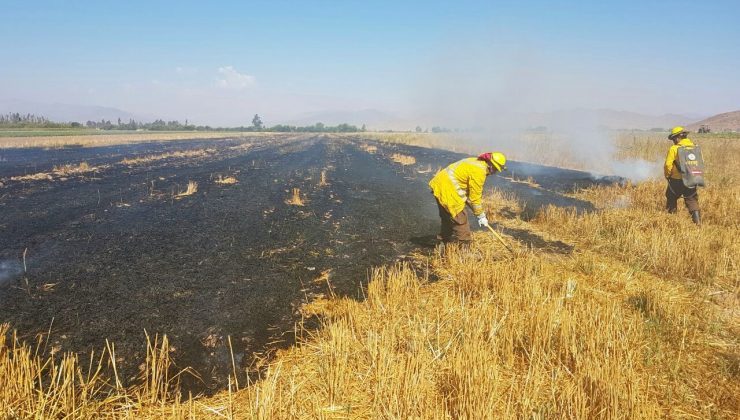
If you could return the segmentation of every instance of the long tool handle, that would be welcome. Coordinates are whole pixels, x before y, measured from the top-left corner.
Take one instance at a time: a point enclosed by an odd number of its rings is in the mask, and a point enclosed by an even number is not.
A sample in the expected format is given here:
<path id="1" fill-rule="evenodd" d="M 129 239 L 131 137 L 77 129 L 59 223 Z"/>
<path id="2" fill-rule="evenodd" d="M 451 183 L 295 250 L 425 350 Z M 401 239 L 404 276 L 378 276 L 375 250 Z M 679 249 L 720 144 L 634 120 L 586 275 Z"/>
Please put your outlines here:
<path id="1" fill-rule="evenodd" d="M 491 224 L 487 224 L 486 226 L 506 249 L 514 255 L 514 251 L 509 245 L 490 225 Z"/>

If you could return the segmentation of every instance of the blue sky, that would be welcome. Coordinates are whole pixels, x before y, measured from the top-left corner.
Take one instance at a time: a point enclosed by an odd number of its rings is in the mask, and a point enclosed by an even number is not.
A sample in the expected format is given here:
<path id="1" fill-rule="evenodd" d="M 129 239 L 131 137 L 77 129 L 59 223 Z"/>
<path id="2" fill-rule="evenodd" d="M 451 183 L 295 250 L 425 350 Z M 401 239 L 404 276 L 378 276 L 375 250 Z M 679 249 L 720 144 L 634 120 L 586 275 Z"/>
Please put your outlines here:
<path id="1" fill-rule="evenodd" d="M 546 111 L 571 108 L 609 108 L 653 114 L 674 113 L 707 114 L 740 109 L 740 1 L 728 1 L 516 2 L 346 1 L 168 2 L 151 0 L 122 2 L 48 1 L 0 1 L 0 100 L 9 98 L 41 102 L 58 102 L 119 107 L 135 113 L 216 124 L 238 124 L 257 111 L 269 121 L 288 120 L 309 111 L 375 109 L 412 118 L 452 112 L 485 114 L 505 107 L 525 111 Z"/>

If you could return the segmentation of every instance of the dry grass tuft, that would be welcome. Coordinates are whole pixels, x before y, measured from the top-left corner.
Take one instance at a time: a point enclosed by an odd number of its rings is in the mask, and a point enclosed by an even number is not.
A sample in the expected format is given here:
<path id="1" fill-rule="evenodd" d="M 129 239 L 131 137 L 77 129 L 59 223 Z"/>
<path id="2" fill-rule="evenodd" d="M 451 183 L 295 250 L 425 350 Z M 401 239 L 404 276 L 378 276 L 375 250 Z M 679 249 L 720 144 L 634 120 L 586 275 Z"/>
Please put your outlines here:
<path id="1" fill-rule="evenodd" d="M 115 346 L 109 342 L 104 351 L 97 355 L 91 354 L 88 361 L 81 361 L 76 354 L 70 353 L 55 356 L 55 351 L 46 352 L 48 337 L 41 335 L 33 345 L 20 342 L 15 333 L 11 333 L 7 324 L 0 324 L 0 412 L 3 418 L 76 418 L 80 419 L 107 418 L 159 418 L 166 416 L 185 418 L 190 407 L 181 403 L 178 392 L 180 375 L 186 372 L 173 373 L 167 337 L 147 338 L 147 357 L 137 384 L 127 388 L 123 387 L 119 378 L 116 363 Z"/>
<path id="2" fill-rule="evenodd" d="M 399 153 L 395 153 L 390 156 L 391 160 L 395 162 L 405 166 L 410 165 L 412 165 L 416 163 L 416 161 L 415 157 L 411 156 L 404 155 Z"/>
<path id="3" fill-rule="evenodd" d="M 105 166 L 95 167 L 90 165 L 86 162 L 82 162 L 78 164 L 71 164 L 57 165 L 49 172 L 43 172 L 26 175 L 11 177 L 10 180 L 15 181 L 22 181 L 54 180 L 56 179 L 63 180 L 68 177 L 76 175 L 83 175 L 92 172 L 96 172 L 105 168 Z"/>
<path id="4" fill-rule="evenodd" d="M 285 201 L 286 204 L 296 206 L 304 206 L 305 204 L 304 200 L 301 197 L 299 188 L 292 188 L 291 192 L 291 196 Z"/>
<path id="5" fill-rule="evenodd" d="M 229 147 L 230 150 L 240 151 L 242 152 L 246 152 L 250 150 L 254 147 L 254 144 L 250 143 L 244 143 Z"/>
<path id="6" fill-rule="evenodd" d="M 70 164 L 55 166 L 52 171 L 55 175 L 66 176 L 85 173 L 90 172 L 95 170 L 96 168 L 92 167 L 86 162 L 82 162 L 76 165 Z"/>
<path id="7" fill-rule="evenodd" d="M 15 176 L 10 178 L 11 181 L 18 181 L 22 182 L 44 180 L 53 180 L 54 178 L 52 174 L 47 172 L 36 173 L 27 175 Z"/>
<path id="8" fill-rule="evenodd" d="M 360 149 L 370 154 L 375 154 L 377 151 L 377 146 L 373 145 L 365 144 L 367 143 L 363 143 L 359 145 Z"/>
<path id="9" fill-rule="evenodd" d="M 510 177 L 502 176 L 502 178 L 507 179 L 509 182 L 516 183 L 524 184 L 534 188 L 540 188 L 540 185 L 536 183 L 532 177 L 528 177 L 525 179 Z"/>
<path id="10" fill-rule="evenodd" d="M 120 163 L 125 165 L 132 166 L 148 164 L 167 159 L 178 158 L 180 159 L 202 157 L 207 156 L 215 152 L 215 149 L 199 149 L 197 150 L 192 150 L 169 152 L 163 153 L 130 158 L 124 158 Z"/>
<path id="11" fill-rule="evenodd" d="M 195 194 L 198 190 L 198 183 L 192 180 L 188 182 L 186 190 L 179 193 L 174 197 L 178 199 L 181 198 Z"/>
<path id="12" fill-rule="evenodd" d="M 216 183 L 220 185 L 233 185 L 237 183 L 238 183 L 238 179 L 232 176 L 227 176 L 225 177 L 221 175 L 219 175 L 215 182 Z"/>
<path id="13" fill-rule="evenodd" d="M 327 170 L 323 168 L 320 174 L 320 179 L 319 186 L 321 187 L 328 186 L 329 184 L 327 181 Z"/>

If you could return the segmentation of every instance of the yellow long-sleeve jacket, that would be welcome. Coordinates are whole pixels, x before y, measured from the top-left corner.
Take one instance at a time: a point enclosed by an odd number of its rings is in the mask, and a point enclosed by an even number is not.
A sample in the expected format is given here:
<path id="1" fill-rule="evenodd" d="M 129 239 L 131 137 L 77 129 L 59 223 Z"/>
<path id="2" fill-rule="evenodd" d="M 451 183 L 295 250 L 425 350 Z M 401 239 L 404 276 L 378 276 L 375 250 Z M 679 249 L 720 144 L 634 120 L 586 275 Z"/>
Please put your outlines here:
<path id="1" fill-rule="evenodd" d="M 679 170 L 677 159 L 678 159 L 678 151 L 679 147 L 686 146 L 694 146 L 693 142 L 689 139 L 685 138 L 670 147 L 668 152 L 666 158 L 664 166 L 664 174 L 666 178 L 681 179 L 682 177 L 681 173 Z"/>
<path id="2" fill-rule="evenodd" d="M 454 217 L 464 210 L 466 203 L 469 204 L 476 217 L 484 212 L 481 202 L 483 188 L 488 170 L 485 162 L 472 157 L 463 159 L 450 165 L 436 174 L 429 184 L 434 195 L 443 207 Z"/>

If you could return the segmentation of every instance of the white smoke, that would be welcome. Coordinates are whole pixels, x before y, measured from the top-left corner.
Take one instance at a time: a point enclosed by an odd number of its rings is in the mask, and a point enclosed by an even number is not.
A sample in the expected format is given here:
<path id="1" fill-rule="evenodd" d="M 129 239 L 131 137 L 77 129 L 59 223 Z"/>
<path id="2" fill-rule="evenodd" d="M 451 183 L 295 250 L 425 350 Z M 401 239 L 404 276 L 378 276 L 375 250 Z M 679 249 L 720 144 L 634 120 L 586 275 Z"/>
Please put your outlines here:
<path id="1" fill-rule="evenodd" d="M 537 54 L 533 48 L 523 48 L 515 43 L 476 40 L 470 43 L 457 43 L 428 65 L 428 70 L 418 78 L 413 102 L 417 119 L 429 126 L 438 126 L 465 131 L 457 134 L 472 146 L 485 150 L 501 150 L 511 155 L 514 159 L 586 170 L 599 175 L 616 175 L 635 181 L 641 181 L 661 174 L 659 163 L 638 160 L 622 161 L 616 159 L 615 133 L 604 128 L 598 112 L 580 107 L 608 107 L 609 99 L 601 85 L 610 81 L 600 81 L 580 73 L 577 65 L 560 61 L 545 54 Z"/>
<path id="2" fill-rule="evenodd" d="M 660 160 L 653 162 L 640 159 L 621 160 L 617 158 L 618 150 L 616 143 L 616 134 L 600 126 L 596 120 L 583 117 L 579 119 L 575 118 L 564 119 L 552 124 L 553 132 L 562 140 L 557 143 L 560 147 L 566 147 L 571 160 L 579 167 L 592 173 L 594 177 L 607 176 L 618 176 L 634 182 L 641 182 L 658 176 L 662 173 Z"/>
<path id="3" fill-rule="evenodd" d="M 23 268 L 19 261 L 12 260 L 0 260 L 0 286 L 4 286 L 23 272 Z"/>
<path id="4" fill-rule="evenodd" d="M 652 162 L 640 159 L 634 159 L 632 160 L 621 160 L 623 161 L 614 160 L 610 161 L 609 166 L 608 173 L 614 175 L 622 177 L 634 182 L 640 182 L 658 178 L 662 172 L 662 164 L 660 161 Z"/>

